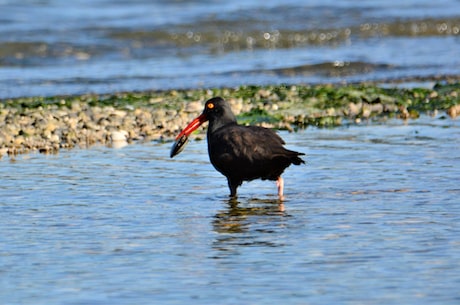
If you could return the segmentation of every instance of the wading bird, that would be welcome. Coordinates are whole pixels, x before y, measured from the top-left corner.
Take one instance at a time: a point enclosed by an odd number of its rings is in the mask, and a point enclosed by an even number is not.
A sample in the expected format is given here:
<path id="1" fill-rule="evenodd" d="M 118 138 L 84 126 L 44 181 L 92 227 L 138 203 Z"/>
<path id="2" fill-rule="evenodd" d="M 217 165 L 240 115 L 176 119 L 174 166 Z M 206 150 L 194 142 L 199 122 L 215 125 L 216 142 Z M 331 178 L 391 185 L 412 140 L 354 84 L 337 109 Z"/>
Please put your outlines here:
<path id="1" fill-rule="evenodd" d="M 278 198 L 283 199 L 284 182 L 281 175 L 290 164 L 299 165 L 306 162 L 299 157 L 305 154 L 283 148 L 285 142 L 273 130 L 257 126 L 246 126 L 238 125 L 236 118 L 227 102 L 218 96 L 206 101 L 204 110 L 201 115 L 188 124 L 177 137 L 170 154 L 171 158 L 180 153 L 184 148 L 190 134 L 205 122 L 209 121 L 207 133 L 208 152 L 212 165 L 227 178 L 231 197 L 236 197 L 238 187 L 245 181 L 250 181 L 255 179 L 270 180 L 276 181 L 278 189 Z"/>

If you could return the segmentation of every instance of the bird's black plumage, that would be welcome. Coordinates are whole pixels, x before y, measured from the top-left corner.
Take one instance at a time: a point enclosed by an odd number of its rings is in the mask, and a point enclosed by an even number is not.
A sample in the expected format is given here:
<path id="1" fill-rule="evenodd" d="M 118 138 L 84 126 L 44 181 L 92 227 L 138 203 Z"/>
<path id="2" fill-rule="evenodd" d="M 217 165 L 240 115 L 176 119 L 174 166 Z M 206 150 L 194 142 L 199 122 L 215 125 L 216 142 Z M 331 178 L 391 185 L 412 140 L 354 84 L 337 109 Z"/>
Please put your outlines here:
<path id="1" fill-rule="evenodd" d="M 286 168 L 292 164 L 297 165 L 304 163 L 300 156 L 305 154 L 283 148 L 285 143 L 280 136 L 270 129 L 256 126 L 246 126 L 238 125 L 237 121 L 228 103 L 220 97 L 216 97 L 207 101 L 203 113 L 183 130 L 188 130 L 186 134 L 197 128 L 202 122 L 208 120 L 209 124 L 207 133 L 208 151 L 212 165 L 227 178 L 231 196 L 235 196 L 237 191 L 237 187 L 241 185 L 243 181 L 250 181 L 255 179 L 272 180 L 278 181 Z M 184 131 L 177 137 L 183 136 Z M 282 188 L 279 193 L 282 197 Z M 188 127 L 193 125 L 193 129 Z"/>

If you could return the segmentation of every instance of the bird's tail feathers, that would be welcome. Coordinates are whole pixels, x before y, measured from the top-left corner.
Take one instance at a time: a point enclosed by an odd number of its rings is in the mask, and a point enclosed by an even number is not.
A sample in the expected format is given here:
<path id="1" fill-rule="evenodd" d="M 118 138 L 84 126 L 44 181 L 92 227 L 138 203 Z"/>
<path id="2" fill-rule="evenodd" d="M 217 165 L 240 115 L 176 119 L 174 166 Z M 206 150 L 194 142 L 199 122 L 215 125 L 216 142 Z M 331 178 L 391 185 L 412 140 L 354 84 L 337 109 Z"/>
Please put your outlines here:
<path id="1" fill-rule="evenodd" d="M 305 161 L 298 156 L 302 155 L 306 155 L 303 153 L 297 153 L 297 155 L 291 158 L 291 160 L 292 164 L 297 165 L 305 164 Z"/>
<path id="2" fill-rule="evenodd" d="M 294 151 L 289 150 L 289 158 L 291 163 L 295 165 L 298 165 L 305 164 L 305 161 L 299 157 L 304 155 L 306 154 Z"/>

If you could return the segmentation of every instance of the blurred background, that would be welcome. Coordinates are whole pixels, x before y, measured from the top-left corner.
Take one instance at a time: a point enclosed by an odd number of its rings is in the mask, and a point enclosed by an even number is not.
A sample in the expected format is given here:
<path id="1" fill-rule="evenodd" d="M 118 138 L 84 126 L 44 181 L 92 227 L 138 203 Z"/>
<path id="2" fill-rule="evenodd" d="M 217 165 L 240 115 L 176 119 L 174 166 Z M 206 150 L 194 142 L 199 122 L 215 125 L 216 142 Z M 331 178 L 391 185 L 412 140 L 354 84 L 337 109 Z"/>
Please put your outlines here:
<path id="1" fill-rule="evenodd" d="M 85 0 L 0 0 L 0 98 L 27 96 L 117 92 L 121 91 L 174 89 L 291 83 L 301 84 L 404 80 L 408 82 L 420 82 L 435 77 L 460 74 L 460 0 L 416 0 L 398 1 L 376 0 L 312 0 L 308 1 L 276 0 L 199 1 L 195 0 L 158 1 L 138 0 L 133 1 Z"/>

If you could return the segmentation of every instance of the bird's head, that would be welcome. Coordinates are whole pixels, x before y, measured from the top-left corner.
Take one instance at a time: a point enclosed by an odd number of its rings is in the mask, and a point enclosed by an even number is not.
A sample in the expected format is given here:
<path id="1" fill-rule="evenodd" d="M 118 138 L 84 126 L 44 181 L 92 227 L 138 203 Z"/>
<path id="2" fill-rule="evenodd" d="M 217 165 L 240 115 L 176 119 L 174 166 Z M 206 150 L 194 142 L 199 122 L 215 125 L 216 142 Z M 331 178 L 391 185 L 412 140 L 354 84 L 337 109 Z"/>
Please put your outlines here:
<path id="1" fill-rule="evenodd" d="M 210 123 L 209 129 L 212 131 L 224 125 L 231 123 L 235 123 L 236 119 L 233 113 L 229 104 L 225 100 L 220 97 L 215 97 L 205 102 L 205 107 L 202 113 Z"/>
<path id="2" fill-rule="evenodd" d="M 208 133 L 212 132 L 217 129 L 225 125 L 232 123 L 236 123 L 236 119 L 233 113 L 229 104 L 225 100 L 220 97 L 215 97 L 206 101 L 204 109 L 201 115 L 196 118 L 183 129 L 175 139 L 175 142 L 171 150 L 170 156 L 171 158 L 180 153 L 184 148 L 188 140 L 189 135 L 207 121 L 211 122 L 210 123 L 208 129 Z"/>

